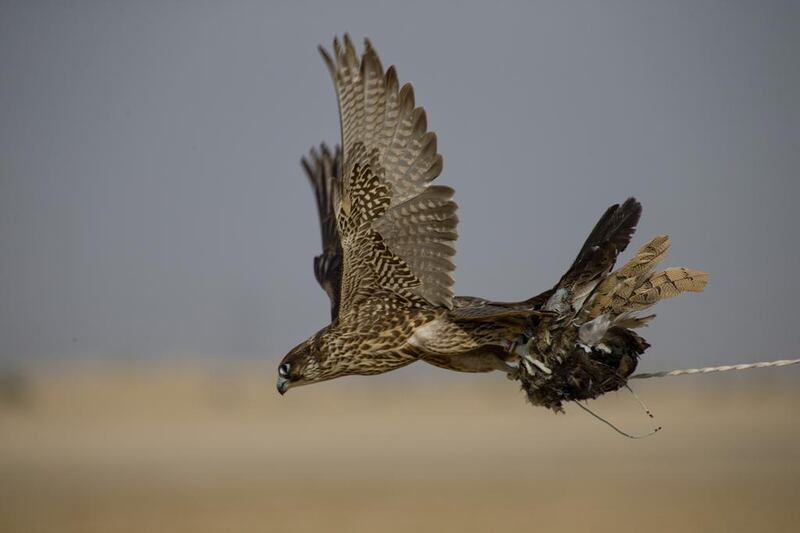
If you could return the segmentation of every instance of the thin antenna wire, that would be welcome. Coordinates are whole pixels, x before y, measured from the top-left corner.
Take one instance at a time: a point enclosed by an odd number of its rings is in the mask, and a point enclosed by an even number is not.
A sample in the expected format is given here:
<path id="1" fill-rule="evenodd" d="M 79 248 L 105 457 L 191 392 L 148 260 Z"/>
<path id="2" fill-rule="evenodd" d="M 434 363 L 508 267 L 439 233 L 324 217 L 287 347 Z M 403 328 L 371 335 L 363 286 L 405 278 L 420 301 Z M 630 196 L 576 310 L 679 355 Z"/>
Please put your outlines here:
<path id="1" fill-rule="evenodd" d="M 612 423 L 598 415 L 582 404 L 576 401 L 575 404 L 582 409 L 598 420 L 602 422 L 607 425 L 619 434 L 625 437 L 632 439 L 640 439 L 645 438 L 651 436 L 660 430 L 662 428 L 660 426 L 653 430 L 648 433 L 639 435 L 633 435 L 625 432 L 620 429 Z"/>
<path id="2" fill-rule="evenodd" d="M 702 374 L 740 370 L 746 370 L 760 368 L 782 367 L 796 364 L 800 364 L 800 359 L 792 359 L 790 360 L 779 360 L 773 361 L 731 365 L 724 365 L 720 366 L 666 371 L 647 373 L 640 373 L 629 377 L 628 379 L 643 379 L 689 375 Z"/>
<path id="3" fill-rule="evenodd" d="M 644 402 L 626 382 L 625 387 L 632 395 L 635 399 L 640 405 L 648 416 L 649 418 L 654 419 L 654 415 L 647 405 Z M 661 429 L 661 427 L 658 427 L 657 431 Z"/>

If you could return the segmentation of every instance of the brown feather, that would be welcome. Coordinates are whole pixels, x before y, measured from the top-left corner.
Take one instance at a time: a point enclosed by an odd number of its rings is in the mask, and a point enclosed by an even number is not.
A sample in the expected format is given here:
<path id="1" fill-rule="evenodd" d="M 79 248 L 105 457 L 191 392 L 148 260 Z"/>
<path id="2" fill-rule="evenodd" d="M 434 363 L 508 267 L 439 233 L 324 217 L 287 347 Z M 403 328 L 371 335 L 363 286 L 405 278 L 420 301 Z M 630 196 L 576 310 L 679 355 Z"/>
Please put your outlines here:
<path id="1" fill-rule="evenodd" d="M 334 39 L 333 56 L 322 49 L 322 55 L 331 73 L 339 101 L 344 159 L 343 163 L 342 194 L 337 211 L 337 222 L 342 238 L 344 261 L 341 307 L 349 308 L 371 291 L 386 290 L 413 304 L 417 300 L 436 306 L 452 307 L 452 298 L 454 241 L 457 237 L 456 203 L 452 201 L 453 190 L 446 187 L 430 187 L 429 182 L 437 177 L 442 167 L 435 134 L 429 132 L 425 110 L 415 106 L 414 90 L 409 83 L 399 89 L 395 69 L 391 66 L 385 74 L 371 43 L 366 41 L 360 62 L 350 37 L 345 34 L 342 45 Z"/>

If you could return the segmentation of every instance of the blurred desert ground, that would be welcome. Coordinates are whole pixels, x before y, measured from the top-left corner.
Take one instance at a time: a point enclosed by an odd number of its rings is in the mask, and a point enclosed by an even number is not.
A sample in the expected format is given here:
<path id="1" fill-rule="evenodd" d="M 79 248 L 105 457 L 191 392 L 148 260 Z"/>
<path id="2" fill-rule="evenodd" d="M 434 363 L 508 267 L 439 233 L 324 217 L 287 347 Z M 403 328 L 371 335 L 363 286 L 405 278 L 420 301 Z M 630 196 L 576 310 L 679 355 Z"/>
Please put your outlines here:
<path id="1" fill-rule="evenodd" d="M 404 369 L 395 375 L 347 379 L 289 391 L 283 398 L 274 391 L 274 366 L 251 362 L 221 364 L 178 362 L 48 365 L 23 371 L 5 370 L 0 381 L 0 532 L 409 531 L 703 531 L 797 531 L 800 526 L 800 419 L 797 369 L 637 382 L 636 388 L 665 429 L 654 437 L 637 441 L 626 440 L 572 406 L 564 417 L 526 405 L 515 385 L 498 376 L 451 375 L 437 369 Z M 596 410 L 630 431 L 645 431 L 651 425 L 628 394 L 615 394 L 592 404 Z"/>

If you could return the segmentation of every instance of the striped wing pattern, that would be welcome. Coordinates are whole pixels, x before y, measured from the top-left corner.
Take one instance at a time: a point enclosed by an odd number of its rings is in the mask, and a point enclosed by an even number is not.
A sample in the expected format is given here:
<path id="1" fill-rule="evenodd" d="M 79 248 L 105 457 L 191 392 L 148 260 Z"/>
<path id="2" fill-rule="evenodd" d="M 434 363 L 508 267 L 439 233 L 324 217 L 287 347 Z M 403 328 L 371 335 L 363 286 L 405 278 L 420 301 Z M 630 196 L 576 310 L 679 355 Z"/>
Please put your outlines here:
<path id="1" fill-rule="evenodd" d="M 343 172 L 336 209 L 336 218 L 343 250 L 343 267 L 340 306 L 343 310 L 376 292 L 387 292 L 411 306 L 429 305 L 452 307 L 452 277 L 457 218 L 452 188 L 429 185 L 442 171 L 442 158 L 438 153 L 435 133 L 427 131 L 427 120 L 423 108 L 415 107 L 413 89 L 409 83 L 400 88 L 394 66 L 384 72 L 377 55 L 368 40 L 360 61 L 349 37 L 345 35 L 343 44 L 334 39 L 332 56 L 320 48 L 332 76 L 338 97 L 342 132 Z"/>

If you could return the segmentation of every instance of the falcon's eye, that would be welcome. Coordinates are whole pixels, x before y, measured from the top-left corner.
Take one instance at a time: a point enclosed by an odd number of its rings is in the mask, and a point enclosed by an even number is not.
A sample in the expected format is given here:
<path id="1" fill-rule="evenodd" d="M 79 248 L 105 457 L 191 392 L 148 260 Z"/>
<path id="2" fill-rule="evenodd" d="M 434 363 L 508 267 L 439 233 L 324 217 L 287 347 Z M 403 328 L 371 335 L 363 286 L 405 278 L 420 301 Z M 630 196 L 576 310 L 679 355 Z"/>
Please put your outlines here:
<path id="1" fill-rule="evenodd" d="M 289 377 L 290 367 L 289 363 L 285 363 L 279 366 L 279 375 L 284 378 L 288 378 Z"/>

